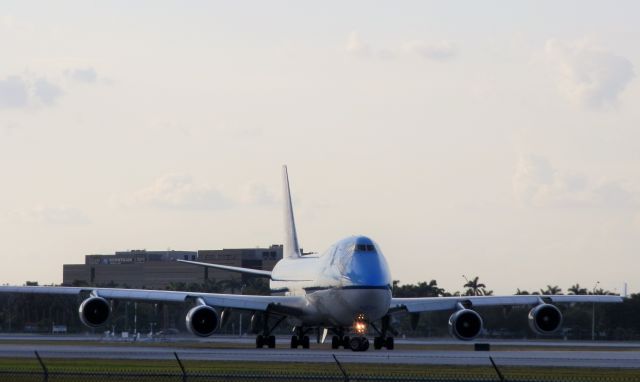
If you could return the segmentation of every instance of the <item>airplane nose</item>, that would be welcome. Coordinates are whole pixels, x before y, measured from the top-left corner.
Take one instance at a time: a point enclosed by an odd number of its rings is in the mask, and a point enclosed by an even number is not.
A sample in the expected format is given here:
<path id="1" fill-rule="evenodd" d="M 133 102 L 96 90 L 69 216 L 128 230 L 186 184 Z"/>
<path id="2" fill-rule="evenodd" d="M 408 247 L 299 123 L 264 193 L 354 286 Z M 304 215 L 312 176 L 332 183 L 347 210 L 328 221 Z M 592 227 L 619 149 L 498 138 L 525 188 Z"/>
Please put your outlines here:
<path id="1" fill-rule="evenodd" d="M 385 259 L 382 255 L 376 252 L 354 252 L 349 265 L 349 269 L 345 276 L 349 279 L 352 285 L 377 287 L 390 285 L 390 276 Z"/>

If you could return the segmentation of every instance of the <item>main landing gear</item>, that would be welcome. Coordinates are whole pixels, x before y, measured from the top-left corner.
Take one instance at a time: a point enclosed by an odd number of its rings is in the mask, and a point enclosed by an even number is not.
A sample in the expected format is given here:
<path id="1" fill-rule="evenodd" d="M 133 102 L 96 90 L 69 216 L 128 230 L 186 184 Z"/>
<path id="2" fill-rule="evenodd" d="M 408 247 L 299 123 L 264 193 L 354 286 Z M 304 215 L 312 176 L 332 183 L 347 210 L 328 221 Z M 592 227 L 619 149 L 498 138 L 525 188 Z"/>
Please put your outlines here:
<path id="1" fill-rule="evenodd" d="M 269 315 L 266 313 L 262 315 L 262 329 L 263 333 L 256 336 L 256 348 L 262 348 L 266 346 L 268 348 L 275 348 L 276 342 L 276 337 L 270 333 L 287 317 L 281 317 L 273 326 L 269 327 Z M 255 315 L 252 319 L 252 321 L 257 319 Z"/>
<path id="2" fill-rule="evenodd" d="M 394 338 L 392 337 L 385 337 L 379 336 L 374 338 L 374 349 L 379 350 L 384 347 L 388 349 L 389 350 L 393 350 L 394 348 Z"/>
<path id="3" fill-rule="evenodd" d="M 304 349 L 309 349 L 310 345 L 310 341 L 309 336 L 305 335 L 305 331 L 302 327 L 298 327 L 296 331 L 297 335 L 293 335 L 291 338 L 291 348 L 294 349 L 299 347 L 297 346 L 300 346 Z"/>
<path id="4" fill-rule="evenodd" d="M 391 326 L 391 318 L 388 314 L 382 318 L 381 322 L 382 324 L 380 331 L 375 325 L 371 324 L 374 329 L 379 335 L 374 338 L 374 349 L 379 350 L 386 347 L 389 351 L 394 349 L 394 338 L 390 336 L 387 336 L 388 333 L 397 334 Z"/>
<path id="5" fill-rule="evenodd" d="M 256 348 L 264 348 L 262 347 L 266 346 L 269 348 L 275 348 L 276 341 L 275 336 L 271 335 L 267 336 L 259 335 L 256 338 Z"/>

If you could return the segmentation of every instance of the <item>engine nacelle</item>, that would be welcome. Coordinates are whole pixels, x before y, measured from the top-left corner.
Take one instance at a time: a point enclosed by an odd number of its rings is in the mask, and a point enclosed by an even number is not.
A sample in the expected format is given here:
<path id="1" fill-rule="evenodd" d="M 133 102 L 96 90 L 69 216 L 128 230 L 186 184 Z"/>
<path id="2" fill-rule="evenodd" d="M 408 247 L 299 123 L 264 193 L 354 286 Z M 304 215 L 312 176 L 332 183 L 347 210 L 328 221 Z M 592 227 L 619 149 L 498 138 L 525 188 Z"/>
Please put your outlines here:
<path id="1" fill-rule="evenodd" d="M 549 304 L 540 304 L 531 309 L 528 316 L 529 327 L 535 332 L 542 335 L 551 334 L 557 331 L 560 327 L 563 321 L 563 317 L 560 311 L 556 306 Z"/>
<path id="2" fill-rule="evenodd" d="M 461 309 L 452 314 L 449 319 L 449 331 L 451 335 L 461 340 L 472 340 L 479 335 L 483 327 L 483 322 L 481 316 L 476 312 L 470 309 Z"/>
<path id="3" fill-rule="evenodd" d="M 79 307 L 79 316 L 82 323 L 87 326 L 94 328 L 103 325 L 109 317 L 111 312 L 111 308 L 108 301 L 101 297 L 90 297 L 82 302 Z"/>
<path id="4" fill-rule="evenodd" d="M 218 327 L 220 320 L 217 311 L 212 307 L 205 305 L 200 305 L 190 309 L 186 316 L 186 325 L 189 331 L 193 334 L 202 337 L 207 337 L 213 334 Z"/>

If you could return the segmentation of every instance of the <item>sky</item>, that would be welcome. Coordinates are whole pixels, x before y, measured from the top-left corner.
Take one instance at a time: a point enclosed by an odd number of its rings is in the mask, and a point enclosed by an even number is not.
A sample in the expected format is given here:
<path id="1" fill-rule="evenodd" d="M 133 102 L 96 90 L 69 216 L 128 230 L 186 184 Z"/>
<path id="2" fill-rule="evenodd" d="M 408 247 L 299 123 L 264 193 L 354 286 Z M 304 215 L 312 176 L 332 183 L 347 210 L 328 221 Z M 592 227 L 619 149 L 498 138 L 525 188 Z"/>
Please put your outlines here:
<path id="1" fill-rule="evenodd" d="M 434 279 L 448 291 L 462 290 L 464 278 L 477 276 L 495 293 L 506 294 L 558 285 L 565 290 L 575 283 L 620 292 L 627 281 L 630 292 L 640 292 L 640 85 L 639 2 L 630 1 L 438 1 L 337 1 L 315 2 L 283 1 L 110 1 L 4 1 L 0 9 L 0 227 L 0 284 L 22 284 L 29 279 L 49 284 L 62 282 L 62 264 L 84 262 L 84 256 L 132 249 L 189 250 L 264 246 L 283 242 L 280 166 L 288 164 L 299 238 L 305 251 L 321 251 L 343 237 L 361 233 L 374 239 L 385 253 L 394 278 L 408 283 Z"/>

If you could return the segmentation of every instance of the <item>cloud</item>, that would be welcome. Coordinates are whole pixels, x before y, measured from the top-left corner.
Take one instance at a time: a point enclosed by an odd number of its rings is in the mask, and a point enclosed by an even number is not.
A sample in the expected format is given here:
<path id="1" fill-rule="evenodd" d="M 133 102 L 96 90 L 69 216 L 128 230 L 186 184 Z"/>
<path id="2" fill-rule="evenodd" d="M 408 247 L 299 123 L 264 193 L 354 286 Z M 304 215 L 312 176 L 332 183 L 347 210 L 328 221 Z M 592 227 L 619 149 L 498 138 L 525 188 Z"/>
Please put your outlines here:
<path id="1" fill-rule="evenodd" d="M 632 63 L 626 58 L 614 54 L 589 42 L 571 43 L 564 42 L 554 39 L 546 42 L 545 51 L 549 62 L 556 67 L 559 74 L 559 90 L 572 103 L 591 109 L 599 109 L 604 106 L 616 104 L 620 95 L 635 75 Z"/>
<path id="2" fill-rule="evenodd" d="M 64 72 L 67 77 L 79 82 L 88 83 L 97 83 L 98 75 L 96 71 L 93 67 L 87 67 L 85 68 L 80 68 L 70 69 Z"/>
<path id="3" fill-rule="evenodd" d="M 449 41 L 443 41 L 435 43 L 432 43 L 420 40 L 416 40 L 412 41 L 406 42 L 402 45 L 403 50 L 420 56 L 426 59 L 441 61 L 448 60 L 456 56 L 456 49 L 454 44 Z"/>
<path id="4" fill-rule="evenodd" d="M 53 105 L 58 98 L 64 94 L 61 88 L 55 84 L 52 83 L 43 78 L 39 78 L 41 79 L 37 79 L 33 85 L 33 92 L 36 97 L 45 105 L 49 106 Z"/>
<path id="5" fill-rule="evenodd" d="M 358 32 L 352 31 L 348 37 L 345 49 L 348 54 L 361 58 L 392 59 L 400 57 L 404 54 L 408 55 L 417 56 L 428 60 L 439 61 L 444 61 L 449 60 L 455 57 L 457 53 L 456 48 L 454 43 L 449 41 L 431 42 L 420 40 L 413 40 L 391 47 L 375 48 L 361 38 Z"/>
<path id="6" fill-rule="evenodd" d="M 47 106 L 52 106 L 64 93 L 60 86 L 42 77 L 32 80 L 19 76 L 14 75 L 6 77 L 4 80 L 0 80 L 0 109 L 24 109 L 32 107 Z"/>
<path id="7" fill-rule="evenodd" d="M 0 80 L 0 110 L 5 109 L 26 109 L 53 106 L 66 93 L 61 85 L 44 77 L 35 77 L 20 75 L 11 75 Z M 64 75 L 74 81 L 85 83 L 96 83 L 98 79 L 98 75 L 95 69 L 91 67 L 83 68 L 69 69 L 64 71 Z"/>
<path id="8" fill-rule="evenodd" d="M 20 76 L 10 76 L 5 79 L 0 81 L 0 109 L 24 108 L 28 106 L 29 102 L 29 86 Z"/>
<path id="9" fill-rule="evenodd" d="M 86 224 L 90 222 L 88 216 L 80 210 L 69 206 L 38 206 L 31 209 L 23 211 L 13 211 L 8 214 L 10 220 L 17 222 L 32 222 L 44 224 L 61 225 L 75 225 Z"/>
<path id="10" fill-rule="evenodd" d="M 604 181 L 596 183 L 588 179 L 584 174 L 567 172 L 561 172 L 553 168 L 546 158 L 535 155 L 522 155 L 519 159 L 512 179 L 514 195 L 523 205 L 537 207 L 589 207 L 624 208 L 636 205 L 637 194 L 629 190 L 619 183 L 614 181 Z"/>
<path id="11" fill-rule="evenodd" d="M 365 58 L 372 56 L 372 50 L 369 44 L 363 41 L 359 36 L 358 32 L 354 31 L 350 33 L 347 41 L 346 48 L 347 53 L 356 56 Z"/>
<path id="12" fill-rule="evenodd" d="M 214 187 L 207 185 L 197 184 L 189 175 L 169 174 L 159 178 L 150 186 L 135 193 L 128 204 L 147 205 L 163 208 L 185 209 L 192 210 L 207 209 L 205 210 L 223 209 L 233 205 L 232 200 L 227 197 Z"/>
<path id="13" fill-rule="evenodd" d="M 272 206 L 278 204 L 278 200 L 272 191 L 267 187 L 263 184 L 253 183 L 243 187 L 241 199 L 244 204 L 267 206 Z"/>

